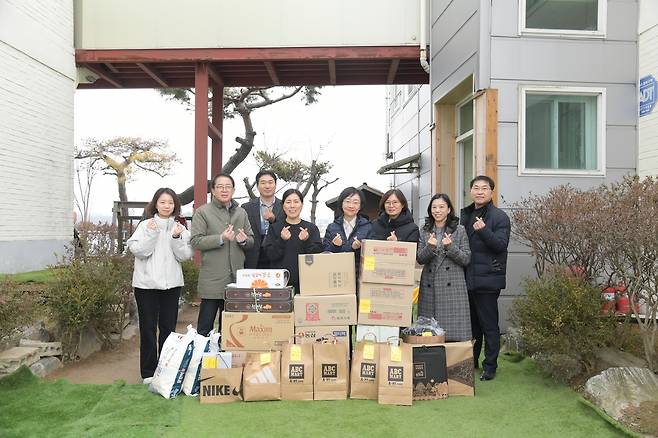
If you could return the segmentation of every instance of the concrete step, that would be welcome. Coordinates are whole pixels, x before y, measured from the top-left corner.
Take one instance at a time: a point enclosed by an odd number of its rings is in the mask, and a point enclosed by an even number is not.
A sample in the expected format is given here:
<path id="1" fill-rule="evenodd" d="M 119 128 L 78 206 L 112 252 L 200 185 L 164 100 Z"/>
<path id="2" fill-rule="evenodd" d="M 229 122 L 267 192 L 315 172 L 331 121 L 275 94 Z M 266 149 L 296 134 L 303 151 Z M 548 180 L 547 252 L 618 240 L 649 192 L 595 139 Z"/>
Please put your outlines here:
<path id="1" fill-rule="evenodd" d="M 61 342 L 43 342 L 34 340 L 26 339 L 21 339 L 19 345 L 19 346 L 24 347 L 29 347 L 38 348 L 39 350 L 40 357 L 58 356 L 62 356 L 62 347 Z"/>
<path id="2" fill-rule="evenodd" d="M 0 373 L 8 374 L 13 372 L 23 365 L 29 366 L 40 360 L 39 349 L 34 347 L 13 347 L 0 353 Z"/>

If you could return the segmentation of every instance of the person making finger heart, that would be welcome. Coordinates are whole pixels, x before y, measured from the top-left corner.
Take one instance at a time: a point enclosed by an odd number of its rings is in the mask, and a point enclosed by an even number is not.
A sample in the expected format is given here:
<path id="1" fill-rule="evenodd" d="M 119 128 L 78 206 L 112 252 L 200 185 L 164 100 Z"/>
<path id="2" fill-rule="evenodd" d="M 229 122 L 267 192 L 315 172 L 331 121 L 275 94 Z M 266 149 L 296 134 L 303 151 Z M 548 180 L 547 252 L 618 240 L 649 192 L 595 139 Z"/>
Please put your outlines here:
<path id="1" fill-rule="evenodd" d="M 418 316 L 434 317 L 446 332 L 446 341 L 468 341 L 472 339 L 469 301 L 464 272 L 464 267 L 469 264 L 471 256 L 468 238 L 464 227 L 459 222 L 450 199 L 448 195 L 439 193 L 433 196 L 428 206 L 428 215 L 421 233 L 416 257 L 419 264 L 423 265 L 419 291 Z"/>
<path id="2" fill-rule="evenodd" d="M 277 221 L 273 223 L 265 238 L 263 248 L 270 262 L 271 268 L 280 268 L 287 269 L 291 275 L 288 285 L 295 287 L 295 293 L 299 293 L 299 281 L 298 258 L 299 254 L 313 254 L 322 252 L 322 242 L 318 228 L 312 223 L 300 218 L 303 206 L 303 194 L 297 189 L 288 189 L 282 196 L 283 209 L 286 217 L 284 221 Z"/>
<path id="3" fill-rule="evenodd" d="M 197 332 L 205 337 L 213 329 L 215 319 L 219 312 L 219 325 L 221 329 L 221 313 L 224 307 L 225 288 L 230 283 L 235 282 L 236 270 L 244 268 L 245 254 L 254 244 L 254 235 L 246 212 L 233 198 L 235 187 L 233 178 L 229 175 L 220 173 L 213 178 L 211 186 L 212 202 L 197 208 L 192 219 L 191 236 L 191 246 L 202 253 L 202 261 L 199 273 L 197 290 L 202 301 L 199 310 Z"/>

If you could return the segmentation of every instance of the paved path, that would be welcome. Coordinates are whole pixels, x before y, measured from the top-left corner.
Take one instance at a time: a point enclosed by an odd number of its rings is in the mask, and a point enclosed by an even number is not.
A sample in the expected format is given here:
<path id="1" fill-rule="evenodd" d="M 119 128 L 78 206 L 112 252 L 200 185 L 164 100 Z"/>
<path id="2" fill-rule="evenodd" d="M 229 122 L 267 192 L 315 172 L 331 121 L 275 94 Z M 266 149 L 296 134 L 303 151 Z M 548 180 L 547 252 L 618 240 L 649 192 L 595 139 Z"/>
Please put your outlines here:
<path id="1" fill-rule="evenodd" d="M 132 339 L 124 341 L 113 350 L 97 352 L 86 359 L 75 363 L 70 363 L 46 377 L 47 380 L 66 379 L 73 383 L 109 384 L 120 378 L 129 384 L 142 383 L 139 371 L 139 334 L 136 334 Z M 191 323 L 196 326 L 198 307 L 192 307 L 185 304 L 179 315 L 177 327 L 177 332 L 184 332 L 187 325 Z"/>

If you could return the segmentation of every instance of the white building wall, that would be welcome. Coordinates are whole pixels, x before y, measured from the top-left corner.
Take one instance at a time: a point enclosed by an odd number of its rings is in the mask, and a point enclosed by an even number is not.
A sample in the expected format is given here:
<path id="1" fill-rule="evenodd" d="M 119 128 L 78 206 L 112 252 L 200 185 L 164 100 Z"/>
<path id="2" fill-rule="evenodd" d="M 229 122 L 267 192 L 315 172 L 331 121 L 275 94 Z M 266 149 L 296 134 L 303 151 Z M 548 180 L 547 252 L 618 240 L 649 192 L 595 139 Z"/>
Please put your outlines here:
<path id="1" fill-rule="evenodd" d="M 639 41 L 639 78 L 651 75 L 658 80 L 658 0 L 640 0 Z M 658 176 L 658 108 L 654 108 L 652 112 L 639 118 L 639 140 L 638 173 L 641 177 L 650 175 Z"/>
<path id="2" fill-rule="evenodd" d="M 284 0 L 280 1 L 196 0 L 182 3 L 178 0 L 76 0 L 76 47 L 88 49 L 209 48 L 277 47 L 374 46 L 419 45 L 419 2 L 415 0 L 338 0 L 328 1 Z"/>
<path id="3" fill-rule="evenodd" d="M 0 189 L 2 193 L 0 203 L 3 219 L 0 223 L 0 273 L 11 273 L 43 268 L 56 260 L 55 254 L 63 254 L 65 246 L 72 238 L 73 187 L 72 181 L 73 129 L 73 100 L 75 81 L 75 70 L 73 40 L 73 0 L 33 0 L 28 2 L 16 0 L 0 0 Z"/>

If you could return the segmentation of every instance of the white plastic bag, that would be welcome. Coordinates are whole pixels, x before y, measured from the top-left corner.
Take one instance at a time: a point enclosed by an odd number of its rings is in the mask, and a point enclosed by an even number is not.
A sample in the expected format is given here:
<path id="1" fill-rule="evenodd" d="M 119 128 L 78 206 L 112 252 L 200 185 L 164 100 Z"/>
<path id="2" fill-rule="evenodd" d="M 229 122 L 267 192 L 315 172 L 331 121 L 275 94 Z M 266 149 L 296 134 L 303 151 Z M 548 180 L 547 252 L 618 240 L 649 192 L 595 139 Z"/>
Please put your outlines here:
<path id="1" fill-rule="evenodd" d="M 219 352 L 219 341 L 220 333 L 214 333 L 214 330 L 209 333 L 209 336 L 205 337 L 196 333 L 194 340 L 194 351 L 183 382 L 182 391 L 187 395 L 198 395 L 200 386 L 200 374 L 202 357 L 204 352 L 208 352 L 215 353 Z"/>
<path id="2" fill-rule="evenodd" d="M 187 333 L 183 334 L 172 332 L 167 338 L 163 346 L 156 371 L 149 386 L 150 391 L 159 394 L 168 399 L 176 397 L 181 391 L 184 378 L 194 351 L 194 340 L 197 333 L 190 324 L 188 327 Z"/>

